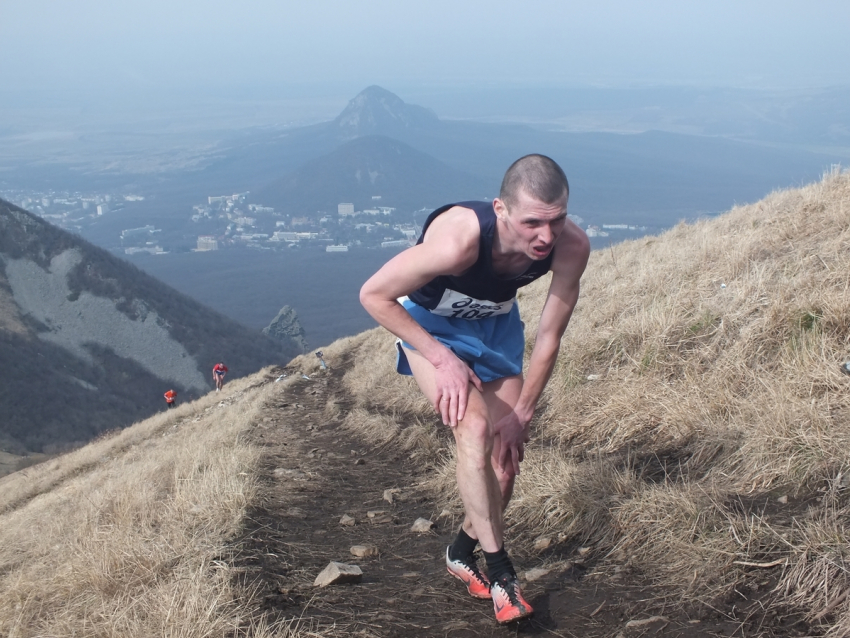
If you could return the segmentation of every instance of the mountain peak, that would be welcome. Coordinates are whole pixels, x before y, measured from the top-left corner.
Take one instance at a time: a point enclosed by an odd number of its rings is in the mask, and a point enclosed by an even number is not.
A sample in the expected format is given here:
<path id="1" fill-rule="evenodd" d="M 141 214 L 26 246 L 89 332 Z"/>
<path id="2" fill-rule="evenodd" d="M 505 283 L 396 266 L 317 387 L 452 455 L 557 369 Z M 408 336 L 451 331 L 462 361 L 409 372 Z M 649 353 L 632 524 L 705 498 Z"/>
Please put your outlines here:
<path id="1" fill-rule="evenodd" d="M 420 106 L 407 104 L 395 94 L 377 85 L 368 86 L 351 101 L 334 122 L 344 137 L 348 139 L 360 136 L 375 134 L 396 136 L 412 129 L 429 129 L 439 123 L 437 116 L 430 110 Z"/>

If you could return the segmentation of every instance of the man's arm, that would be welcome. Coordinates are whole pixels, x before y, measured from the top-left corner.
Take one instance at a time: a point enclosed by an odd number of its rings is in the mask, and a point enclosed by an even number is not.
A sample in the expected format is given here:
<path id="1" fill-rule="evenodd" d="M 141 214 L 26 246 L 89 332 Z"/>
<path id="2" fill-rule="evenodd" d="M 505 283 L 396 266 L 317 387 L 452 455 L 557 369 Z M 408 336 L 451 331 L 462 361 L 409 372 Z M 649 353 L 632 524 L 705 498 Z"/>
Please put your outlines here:
<path id="1" fill-rule="evenodd" d="M 589 239 L 581 229 L 569 221 L 556 246 L 552 266 L 552 279 L 539 323 L 537 335 L 520 395 L 514 410 L 494 425 L 501 438 L 501 449 L 499 453 L 499 465 L 504 470 L 508 462 L 512 463 L 515 474 L 519 474 L 519 464 L 524 455 L 524 444 L 529 440 L 529 425 L 540 397 L 552 374 L 560 347 L 560 343 L 579 297 L 580 279 L 586 267 L 590 251 Z"/>
<path id="2" fill-rule="evenodd" d="M 470 209 L 455 207 L 438 216 L 430 225 L 422 243 L 402 252 L 387 263 L 362 286 L 360 294 L 361 304 L 378 323 L 413 347 L 433 365 L 436 371 L 437 393 L 434 407 L 441 415 L 444 423 L 453 427 L 463 418 L 467 404 L 468 386 L 470 382 L 481 388 L 480 381 L 468 366 L 422 328 L 397 301 L 440 275 L 461 274 L 477 260 L 480 230 L 475 213 Z"/>

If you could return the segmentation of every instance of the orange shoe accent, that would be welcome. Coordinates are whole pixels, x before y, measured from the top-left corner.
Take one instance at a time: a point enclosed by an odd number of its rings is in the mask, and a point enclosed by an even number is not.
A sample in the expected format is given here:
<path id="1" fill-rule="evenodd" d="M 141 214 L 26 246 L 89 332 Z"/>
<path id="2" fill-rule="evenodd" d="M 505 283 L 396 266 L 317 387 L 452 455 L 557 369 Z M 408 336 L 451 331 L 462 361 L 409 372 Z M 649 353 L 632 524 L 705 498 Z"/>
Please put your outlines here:
<path id="1" fill-rule="evenodd" d="M 449 548 L 446 549 L 446 564 L 448 573 L 463 582 L 467 587 L 469 594 L 476 598 L 483 599 L 488 599 L 491 597 L 490 592 L 490 584 L 487 578 L 478 570 L 477 561 L 473 555 L 466 560 L 452 560 L 449 556 Z"/>
<path id="2" fill-rule="evenodd" d="M 506 624 L 530 617 L 533 613 L 533 609 L 523 597 L 516 576 L 510 576 L 491 583 L 490 591 L 493 602 L 496 619 L 499 624 Z"/>

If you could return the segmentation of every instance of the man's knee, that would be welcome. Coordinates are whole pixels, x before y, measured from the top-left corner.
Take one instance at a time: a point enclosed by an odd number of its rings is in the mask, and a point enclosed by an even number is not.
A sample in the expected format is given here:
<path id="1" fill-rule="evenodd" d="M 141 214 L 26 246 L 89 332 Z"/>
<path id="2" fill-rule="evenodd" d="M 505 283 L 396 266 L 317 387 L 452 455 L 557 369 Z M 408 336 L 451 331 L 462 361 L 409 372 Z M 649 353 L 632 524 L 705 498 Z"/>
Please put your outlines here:
<path id="1" fill-rule="evenodd" d="M 459 422 L 454 432 L 458 448 L 458 453 L 462 455 L 467 459 L 483 467 L 488 463 L 493 448 L 494 434 L 492 424 L 486 416 L 476 411 L 471 411 L 466 414 L 463 420 Z"/>

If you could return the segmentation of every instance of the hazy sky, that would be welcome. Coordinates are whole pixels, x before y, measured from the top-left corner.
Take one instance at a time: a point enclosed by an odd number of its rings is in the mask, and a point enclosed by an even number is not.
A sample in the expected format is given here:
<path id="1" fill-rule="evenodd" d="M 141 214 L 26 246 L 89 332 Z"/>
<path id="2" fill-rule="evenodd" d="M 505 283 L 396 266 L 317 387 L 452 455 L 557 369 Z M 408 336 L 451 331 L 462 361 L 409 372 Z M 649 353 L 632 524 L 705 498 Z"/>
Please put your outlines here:
<path id="1" fill-rule="evenodd" d="M 772 87 L 795 87 L 850 84 L 850 3 L 846 0 L 713 0 L 709 1 L 655 0 L 540 1 L 536 0 L 429 0 L 417 3 L 394 0 L 238 0 L 0 0 L 0 89 L 79 89 L 85 91 L 279 91 L 290 85 L 335 85 L 355 92 L 366 85 L 401 86 L 576 85 L 685 84 Z"/>

